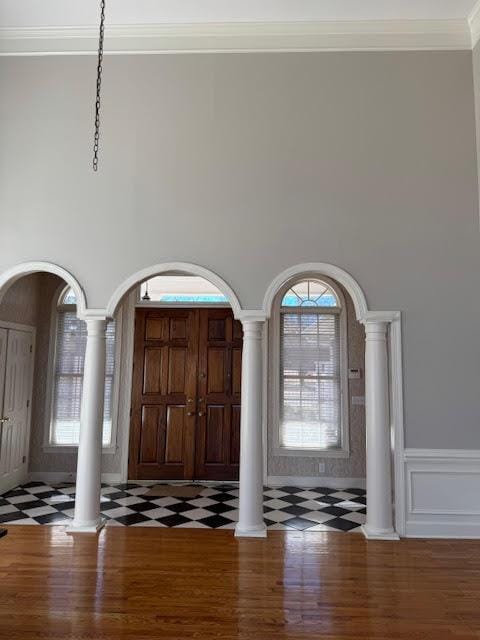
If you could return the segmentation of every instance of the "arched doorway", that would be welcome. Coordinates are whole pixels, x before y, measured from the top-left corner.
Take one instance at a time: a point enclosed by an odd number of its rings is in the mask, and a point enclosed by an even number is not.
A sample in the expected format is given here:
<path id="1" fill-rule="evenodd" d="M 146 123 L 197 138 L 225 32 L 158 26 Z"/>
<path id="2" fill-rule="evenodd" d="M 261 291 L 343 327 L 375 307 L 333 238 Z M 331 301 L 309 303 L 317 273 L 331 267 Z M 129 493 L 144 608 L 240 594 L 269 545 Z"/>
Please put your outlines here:
<path id="1" fill-rule="evenodd" d="M 286 270 L 274 279 L 265 295 L 263 307 L 266 316 L 271 319 L 279 293 L 288 288 L 289 284 L 304 278 L 330 279 L 342 285 L 351 297 L 354 305 L 357 320 L 365 326 L 365 375 L 366 437 L 367 520 L 362 528 L 366 537 L 376 539 L 398 539 L 398 533 L 403 533 L 404 494 L 403 487 L 403 412 L 401 350 L 401 320 L 399 312 L 373 312 L 368 309 L 366 298 L 358 283 L 345 271 L 333 265 L 322 263 L 309 263 L 294 266 Z M 392 488 L 392 463 L 394 482 Z"/>
<path id="2" fill-rule="evenodd" d="M 67 291 L 78 300 L 81 311 L 85 311 L 85 300 L 81 286 L 71 274 L 56 265 L 43 262 L 34 262 L 16 265 L 0 275 L 0 493 L 14 489 L 46 468 L 52 469 L 59 456 L 63 455 L 62 464 L 69 465 L 73 475 L 76 465 L 76 449 L 69 447 L 61 448 L 74 432 L 78 436 L 81 384 L 74 383 L 79 391 L 75 397 L 70 398 L 68 363 L 62 362 L 62 367 L 56 367 L 53 356 L 59 350 L 55 346 L 57 331 L 57 310 L 62 292 Z M 74 312 L 68 314 L 70 322 L 81 323 L 77 315 L 77 307 L 73 305 Z M 65 411 L 68 403 L 69 416 Z"/>
<path id="3" fill-rule="evenodd" d="M 240 415 L 240 380 L 242 333 L 239 317 L 241 309 L 237 296 L 225 281 L 212 271 L 198 265 L 180 262 L 168 262 L 146 268 L 129 277 L 117 288 L 108 305 L 108 315 L 114 314 L 119 307 L 123 308 L 125 369 L 123 395 L 132 400 L 131 406 L 126 404 L 119 414 L 119 428 L 125 434 L 122 444 L 122 475 L 124 479 L 159 480 L 199 479 L 225 480 L 238 478 Z M 147 381 L 140 372 L 147 372 Z"/>

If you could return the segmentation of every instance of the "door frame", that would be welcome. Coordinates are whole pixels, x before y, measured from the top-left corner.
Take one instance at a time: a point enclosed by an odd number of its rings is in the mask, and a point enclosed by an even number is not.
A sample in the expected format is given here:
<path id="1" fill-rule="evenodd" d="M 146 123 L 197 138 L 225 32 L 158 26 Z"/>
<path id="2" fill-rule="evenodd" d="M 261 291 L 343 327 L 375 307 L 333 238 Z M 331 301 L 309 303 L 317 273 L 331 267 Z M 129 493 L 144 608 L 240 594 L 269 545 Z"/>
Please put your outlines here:
<path id="1" fill-rule="evenodd" d="M 121 453 L 121 459 L 120 482 L 127 482 L 129 478 L 129 459 L 131 431 L 131 418 L 130 414 L 133 383 L 133 368 L 135 344 L 135 315 L 137 308 L 183 309 L 187 308 L 198 309 L 234 309 L 230 303 L 205 304 L 177 303 L 140 302 L 138 295 L 138 285 L 126 297 L 122 306 L 123 326 L 122 337 L 122 358 L 121 365 L 122 369 L 119 376 L 121 386 L 119 395 L 118 418 L 118 432 L 122 434 L 122 440 L 118 447 Z M 139 483 L 151 483 L 152 481 L 135 480 Z M 201 481 L 205 484 L 214 481 Z M 185 481 L 170 481 L 174 483 Z"/>
<path id="2" fill-rule="evenodd" d="M 29 471 L 29 463 L 32 413 L 33 399 L 33 390 L 35 367 L 36 345 L 36 327 L 24 324 L 0 320 L 0 328 L 2 329 L 20 331 L 30 334 L 32 347 L 31 358 L 31 364 L 28 385 L 28 394 L 29 404 L 27 414 L 26 426 L 27 436 L 27 442 L 25 454 L 26 458 L 26 465 L 22 482 L 28 481 Z M 0 495 L 6 491 L 10 490 L 13 487 L 5 488 L 0 486 Z M 3 388 L 0 393 L 3 393 Z"/>

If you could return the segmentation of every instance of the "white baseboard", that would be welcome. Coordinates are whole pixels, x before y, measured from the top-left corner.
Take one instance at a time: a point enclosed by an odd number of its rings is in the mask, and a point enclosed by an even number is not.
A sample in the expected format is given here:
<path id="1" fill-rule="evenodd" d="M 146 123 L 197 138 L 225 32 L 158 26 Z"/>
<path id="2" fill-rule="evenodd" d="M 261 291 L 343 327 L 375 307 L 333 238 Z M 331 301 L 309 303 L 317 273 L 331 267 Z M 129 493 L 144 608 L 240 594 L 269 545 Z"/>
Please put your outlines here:
<path id="1" fill-rule="evenodd" d="M 70 472 L 29 472 L 28 477 L 29 481 L 33 481 L 57 484 L 65 482 L 75 482 L 76 478 L 76 473 Z M 121 483 L 121 473 L 102 473 L 101 480 L 105 483 Z"/>
<path id="2" fill-rule="evenodd" d="M 309 477 L 283 476 L 268 476 L 266 480 L 266 484 L 273 487 L 280 486 L 288 486 L 306 488 L 318 487 L 322 486 L 325 487 L 342 489 L 351 488 L 358 488 L 365 489 L 366 485 L 365 478 L 328 477 L 321 476 Z"/>
<path id="3" fill-rule="evenodd" d="M 480 450 L 461 450 L 405 449 L 406 530 L 407 537 L 440 538 L 480 538 Z"/>

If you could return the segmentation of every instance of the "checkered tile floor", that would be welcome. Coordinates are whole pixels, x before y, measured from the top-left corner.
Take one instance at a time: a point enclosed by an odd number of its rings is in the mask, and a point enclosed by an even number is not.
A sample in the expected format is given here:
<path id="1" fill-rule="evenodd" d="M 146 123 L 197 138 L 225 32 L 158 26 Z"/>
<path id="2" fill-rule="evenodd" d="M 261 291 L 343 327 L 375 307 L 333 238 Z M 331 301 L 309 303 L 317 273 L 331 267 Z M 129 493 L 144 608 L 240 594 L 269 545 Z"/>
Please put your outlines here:
<path id="1" fill-rule="evenodd" d="M 155 497 L 145 496 L 150 487 L 133 483 L 114 485 L 102 485 L 101 511 L 109 526 L 138 526 L 233 529 L 238 517 L 238 486 L 223 484 L 198 487 L 199 495 L 195 498 Z M 264 511 L 265 523 L 269 529 L 321 531 L 356 531 L 365 522 L 366 506 L 366 494 L 364 490 L 354 488 L 342 490 L 320 487 L 305 489 L 285 486 L 278 488 L 264 487 Z M 0 496 L 0 524 L 38 524 L 67 525 L 74 513 L 75 485 L 52 486 L 37 482 L 32 482 Z"/>

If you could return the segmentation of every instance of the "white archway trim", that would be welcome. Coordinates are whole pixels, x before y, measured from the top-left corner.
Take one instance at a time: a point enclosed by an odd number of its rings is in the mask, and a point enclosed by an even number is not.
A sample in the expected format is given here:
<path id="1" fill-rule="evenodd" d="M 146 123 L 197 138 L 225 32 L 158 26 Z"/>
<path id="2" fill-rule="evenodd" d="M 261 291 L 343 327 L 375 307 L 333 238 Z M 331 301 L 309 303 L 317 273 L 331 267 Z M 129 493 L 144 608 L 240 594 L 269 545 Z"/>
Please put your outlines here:
<path id="1" fill-rule="evenodd" d="M 339 283 L 345 288 L 351 297 L 354 305 L 357 320 L 366 326 L 372 323 L 385 323 L 389 328 L 387 334 L 389 358 L 390 432 L 392 439 L 392 445 L 394 464 L 395 504 L 395 533 L 392 538 L 396 540 L 396 534 L 405 535 L 405 480 L 404 457 L 403 376 L 402 347 L 402 320 L 400 311 L 369 311 L 366 296 L 357 281 L 347 272 L 337 266 L 326 263 L 304 263 L 290 267 L 278 275 L 270 284 L 265 295 L 263 303 L 263 312 L 266 318 L 270 318 L 277 293 L 292 280 L 306 275 L 326 276 Z M 393 535 L 389 534 L 378 538 L 391 539 Z"/>
<path id="2" fill-rule="evenodd" d="M 46 272 L 56 275 L 64 280 L 73 290 L 77 299 L 77 314 L 79 318 L 84 319 L 87 307 L 85 293 L 76 278 L 68 271 L 56 264 L 42 261 L 35 261 L 18 264 L 4 271 L 0 276 L 0 302 L 8 288 L 16 281 L 25 276 L 40 272 Z"/>
<path id="3" fill-rule="evenodd" d="M 212 271 L 199 265 L 182 262 L 168 262 L 154 265 L 143 269 L 130 276 L 119 285 L 109 301 L 107 308 L 107 316 L 112 318 L 124 295 L 134 287 L 144 281 L 152 277 L 160 275 L 167 272 L 178 271 L 190 275 L 200 276 L 216 286 L 228 300 L 232 308 L 235 317 L 239 318 L 242 311 L 240 303 L 238 298 L 233 290 L 222 278 Z"/>
<path id="4" fill-rule="evenodd" d="M 266 316 L 270 317 L 275 296 L 281 288 L 291 280 L 299 276 L 310 274 L 322 275 L 327 276 L 341 284 L 351 296 L 354 306 L 357 319 L 360 321 L 367 315 L 368 309 L 366 298 L 360 286 L 350 274 L 337 266 L 326 263 L 304 263 L 290 267 L 279 274 L 270 284 L 266 292 L 263 303 L 263 310 Z"/>

